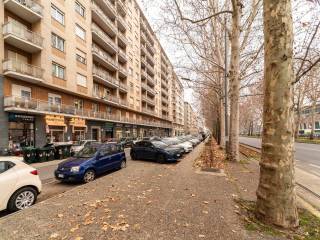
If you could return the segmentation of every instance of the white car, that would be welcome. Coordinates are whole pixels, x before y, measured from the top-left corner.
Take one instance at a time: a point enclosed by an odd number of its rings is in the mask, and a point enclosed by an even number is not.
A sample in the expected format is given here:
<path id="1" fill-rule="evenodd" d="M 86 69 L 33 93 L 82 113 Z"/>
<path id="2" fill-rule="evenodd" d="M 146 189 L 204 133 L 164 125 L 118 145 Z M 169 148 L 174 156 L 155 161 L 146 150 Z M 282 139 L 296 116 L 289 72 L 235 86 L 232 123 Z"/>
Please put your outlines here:
<path id="1" fill-rule="evenodd" d="M 8 210 L 13 212 L 27 208 L 33 205 L 36 201 L 38 195 L 41 191 L 42 187 L 41 181 L 39 177 L 36 169 L 26 164 L 19 160 L 9 160 L 0 159 L 0 192 L 1 190 L 0 199 L 0 211 L 7 209 Z"/>
<path id="2" fill-rule="evenodd" d="M 176 144 L 179 146 L 183 147 L 185 153 L 189 153 L 193 150 L 193 146 L 192 143 L 191 143 L 187 141 L 182 143 Z"/>
<path id="3" fill-rule="evenodd" d="M 83 149 L 84 147 L 89 146 L 90 146 L 91 143 L 96 143 L 99 141 L 93 140 L 82 140 L 76 144 L 74 144 L 71 148 L 71 152 L 75 154 L 76 153 Z"/>

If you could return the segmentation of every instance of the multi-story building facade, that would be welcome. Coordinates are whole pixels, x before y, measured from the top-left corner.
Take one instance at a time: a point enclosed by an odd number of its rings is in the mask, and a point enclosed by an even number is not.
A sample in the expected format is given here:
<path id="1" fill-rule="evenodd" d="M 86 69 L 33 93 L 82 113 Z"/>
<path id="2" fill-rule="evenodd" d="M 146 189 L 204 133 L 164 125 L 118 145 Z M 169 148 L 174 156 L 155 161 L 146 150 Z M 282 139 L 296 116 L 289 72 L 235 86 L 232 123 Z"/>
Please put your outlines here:
<path id="1" fill-rule="evenodd" d="M 0 148 L 5 148 L 14 142 L 23 145 L 41 146 L 48 141 L 76 141 L 84 138 L 102 140 L 127 136 L 168 135 L 183 132 L 183 111 L 181 111 L 181 100 L 183 105 L 183 87 L 175 76 L 171 64 L 136 1 L 132 0 L 95 0 L 91 1 L 79 0 L 2 0 L 0 4 L 0 22 L 2 26 L 2 35 L 0 35 L 0 57 L 2 64 L 0 68 Z"/>
<path id="2" fill-rule="evenodd" d="M 198 117 L 189 102 L 184 102 L 184 126 L 185 126 L 184 130 L 185 134 L 195 134 L 199 133 L 199 128 Z"/>
<path id="3" fill-rule="evenodd" d="M 183 86 L 179 79 L 178 78 L 174 72 L 172 79 L 172 90 L 171 94 L 172 98 L 172 106 L 173 126 L 173 135 L 175 135 L 175 136 L 184 134 L 184 91 Z"/>
<path id="4" fill-rule="evenodd" d="M 307 106 L 303 108 L 301 112 L 301 116 L 299 128 L 299 135 L 303 136 L 307 136 L 311 134 L 312 130 L 312 126 L 314 130 L 314 135 L 319 136 L 320 136 L 320 104 L 317 104 L 314 108 L 314 110 L 312 106 Z"/>

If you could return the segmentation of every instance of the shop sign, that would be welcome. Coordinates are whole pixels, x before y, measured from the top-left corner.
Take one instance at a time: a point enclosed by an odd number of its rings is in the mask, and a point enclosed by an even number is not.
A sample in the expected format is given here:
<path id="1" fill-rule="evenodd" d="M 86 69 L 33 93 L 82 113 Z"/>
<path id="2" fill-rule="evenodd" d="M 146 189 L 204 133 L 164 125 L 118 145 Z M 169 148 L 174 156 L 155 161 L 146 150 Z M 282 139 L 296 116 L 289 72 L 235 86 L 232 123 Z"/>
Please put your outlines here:
<path id="1" fill-rule="evenodd" d="M 71 118 L 69 122 L 69 124 L 74 126 L 77 127 L 86 127 L 86 123 L 85 119 L 77 118 Z"/>
<path id="2" fill-rule="evenodd" d="M 33 123 L 35 121 L 35 117 L 34 116 L 26 115 L 21 114 L 9 113 L 8 120 L 9 118 L 9 122 L 18 122 Z"/>
<path id="3" fill-rule="evenodd" d="M 104 131 L 113 131 L 114 124 L 112 123 L 105 123 L 104 129 L 106 130 Z"/>
<path id="4" fill-rule="evenodd" d="M 123 124 L 121 124 L 117 123 L 116 126 L 117 127 L 121 128 L 122 126 L 123 128 Z"/>
<path id="5" fill-rule="evenodd" d="M 48 126 L 66 126 L 64 121 L 64 117 L 63 116 L 53 115 L 46 115 L 45 117 L 45 121 Z"/>

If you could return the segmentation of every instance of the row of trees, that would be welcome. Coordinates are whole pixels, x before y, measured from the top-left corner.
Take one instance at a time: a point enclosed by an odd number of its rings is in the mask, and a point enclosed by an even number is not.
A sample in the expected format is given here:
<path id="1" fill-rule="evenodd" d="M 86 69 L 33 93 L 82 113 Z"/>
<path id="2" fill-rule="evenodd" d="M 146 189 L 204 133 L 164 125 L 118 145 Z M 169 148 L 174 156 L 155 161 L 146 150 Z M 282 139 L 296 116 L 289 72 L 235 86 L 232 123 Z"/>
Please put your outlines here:
<path id="1" fill-rule="evenodd" d="M 182 57 L 177 67 L 187 86 L 192 88 L 201 108 L 207 126 L 211 128 L 223 148 L 228 139 L 227 153 L 230 161 L 239 161 L 239 148 L 240 120 L 251 130 L 260 118 L 260 126 L 263 125 L 262 158 L 260 164 L 260 182 L 257 191 L 257 216 L 264 221 L 273 224 L 284 227 L 294 227 L 298 225 L 298 219 L 294 181 L 293 146 L 297 123 L 306 97 L 313 99 L 312 103 L 316 104 L 315 93 L 319 94 L 317 76 L 317 66 L 320 61 L 319 42 L 320 37 L 318 32 L 320 23 L 318 6 L 312 1 L 302 1 L 294 3 L 289 0 L 186 0 L 182 1 L 174 0 L 167 0 L 162 5 L 163 21 L 160 29 L 178 46 L 176 50 Z M 294 120 L 294 108 L 297 112 L 296 124 Z M 225 132 L 226 128 L 230 129 L 227 140 Z M 225 116 L 230 116 L 227 122 Z M 304 7 L 299 6 L 303 2 Z"/>

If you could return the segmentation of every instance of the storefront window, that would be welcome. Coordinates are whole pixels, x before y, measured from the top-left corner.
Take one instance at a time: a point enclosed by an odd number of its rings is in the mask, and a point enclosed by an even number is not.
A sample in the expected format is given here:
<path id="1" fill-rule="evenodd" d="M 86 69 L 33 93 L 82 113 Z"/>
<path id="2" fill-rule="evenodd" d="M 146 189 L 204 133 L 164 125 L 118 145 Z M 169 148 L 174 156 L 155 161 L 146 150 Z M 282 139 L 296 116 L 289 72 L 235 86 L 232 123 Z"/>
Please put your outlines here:
<path id="1" fill-rule="evenodd" d="M 50 126 L 49 129 L 49 134 L 47 136 L 49 142 L 64 142 L 64 127 L 62 127 Z"/>
<path id="2" fill-rule="evenodd" d="M 34 128 L 34 123 L 13 122 L 12 122 L 9 122 L 9 142 L 10 148 L 16 148 L 23 147 L 34 146 L 34 133 L 35 135 Z"/>

